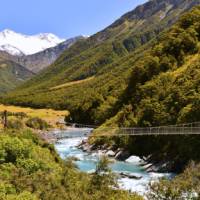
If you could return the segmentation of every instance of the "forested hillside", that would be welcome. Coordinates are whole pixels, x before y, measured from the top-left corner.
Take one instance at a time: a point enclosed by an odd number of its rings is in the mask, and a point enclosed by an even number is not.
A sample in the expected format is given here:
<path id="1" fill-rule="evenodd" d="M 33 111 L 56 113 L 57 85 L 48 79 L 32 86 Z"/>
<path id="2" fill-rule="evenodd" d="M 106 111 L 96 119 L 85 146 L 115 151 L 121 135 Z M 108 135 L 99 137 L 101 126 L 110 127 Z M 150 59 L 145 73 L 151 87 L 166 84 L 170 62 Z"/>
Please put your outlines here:
<path id="1" fill-rule="evenodd" d="M 156 44 L 151 49 L 144 52 L 143 56 L 135 62 L 131 77 L 129 81 L 128 86 L 125 90 L 119 101 L 121 105 L 127 104 L 113 120 L 115 121 L 121 115 L 127 115 L 127 119 L 123 116 L 124 120 L 120 119 L 118 122 L 123 124 L 123 126 L 132 126 L 136 125 L 141 126 L 154 126 L 199 121 L 200 117 L 198 114 L 199 110 L 199 103 L 200 57 L 200 7 L 196 7 L 190 12 L 182 16 L 180 20 L 169 30 L 161 34 Z"/>
<path id="2" fill-rule="evenodd" d="M 164 0 L 160 1 L 154 0 L 148 2 L 125 15 L 109 27 L 86 40 L 80 41 L 64 52 L 58 60 L 46 70 L 11 93 L 4 98 L 4 102 L 20 105 L 36 107 L 52 107 L 58 109 L 66 109 L 70 111 L 72 119 L 76 122 L 91 123 L 99 125 L 103 123 L 108 119 L 116 115 L 122 108 L 124 104 L 129 104 L 128 102 L 132 95 L 127 88 L 131 76 L 134 77 L 131 73 L 135 69 L 139 62 L 145 63 L 152 48 L 158 40 L 162 40 L 160 34 L 164 29 L 168 28 L 179 18 L 181 14 L 200 2 L 196 0 L 179 0 L 175 1 L 169 0 Z M 132 121 L 130 119 L 130 125 L 133 125 Z M 171 67 L 166 67 L 166 71 Z M 156 73 L 160 73 L 159 68 Z M 148 78 L 151 79 L 151 73 Z"/>
<path id="3" fill-rule="evenodd" d="M 34 74 L 30 71 L 24 67 L 10 60 L 8 60 L 4 59 L 4 57 L 0 55 L 0 95 L 13 89 L 24 82 L 26 80 L 30 79 Z"/>
<path id="4" fill-rule="evenodd" d="M 123 94 L 114 108 L 120 108 L 118 113 L 101 126 L 144 127 L 177 124 L 200 121 L 200 99 L 199 94 L 200 90 L 199 86 L 200 80 L 200 7 L 198 6 L 188 13 L 182 16 L 180 20 L 169 30 L 160 36 L 156 44 L 139 59 L 134 65 L 129 83 Z M 117 148 L 122 147 L 140 156 L 147 156 L 149 161 L 155 164 L 164 166 L 161 170 L 166 170 L 179 171 L 183 170 L 190 160 L 200 162 L 199 149 L 199 135 L 178 135 L 176 136 L 155 136 L 118 138 L 113 138 L 110 140 L 103 138 L 96 140 L 94 144 L 101 144 L 108 143 L 113 145 Z"/>

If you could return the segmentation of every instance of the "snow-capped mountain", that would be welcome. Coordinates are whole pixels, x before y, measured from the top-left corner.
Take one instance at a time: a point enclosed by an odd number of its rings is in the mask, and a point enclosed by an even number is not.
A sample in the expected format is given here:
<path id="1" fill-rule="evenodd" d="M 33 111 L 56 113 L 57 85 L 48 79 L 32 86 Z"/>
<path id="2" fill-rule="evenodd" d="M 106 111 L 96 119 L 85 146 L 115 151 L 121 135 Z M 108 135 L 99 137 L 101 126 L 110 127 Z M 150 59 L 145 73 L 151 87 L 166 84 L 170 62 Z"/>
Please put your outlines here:
<path id="1" fill-rule="evenodd" d="M 55 46 L 46 49 L 30 55 L 25 55 L 23 52 L 16 48 L 10 45 L 4 45 L 0 46 L 0 58 L 2 57 L 6 60 L 10 60 L 22 66 L 35 73 L 39 72 L 53 63 L 63 52 L 69 48 L 78 41 L 81 40 L 88 39 L 82 36 L 76 36 L 78 37 L 71 38 L 64 41 Z"/>
<path id="2" fill-rule="evenodd" d="M 17 48 L 13 46 L 12 46 L 9 44 L 4 44 L 6 45 L 1 45 L 0 47 L 0 51 L 4 51 L 12 55 L 20 55 L 20 56 L 25 54 Z"/>
<path id="3" fill-rule="evenodd" d="M 79 40 L 84 39 L 86 39 L 82 36 L 78 36 L 67 40 L 61 43 L 60 43 L 54 47 L 49 48 L 39 52 L 35 54 L 28 55 L 22 56 L 14 56 L 18 58 L 17 59 L 16 62 L 21 65 L 24 66 L 31 71 L 35 73 L 37 73 L 53 63 L 65 50 L 69 48 L 75 43 Z"/>
<path id="4" fill-rule="evenodd" d="M 30 36 L 21 34 L 8 29 L 4 30 L 5 31 L 0 32 L 0 50 L 8 52 L 10 54 L 19 56 L 26 55 L 31 55 L 42 51 L 49 48 L 57 46 L 57 45 L 66 40 L 60 38 L 53 34 L 49 33 L 44 33 Z"/>

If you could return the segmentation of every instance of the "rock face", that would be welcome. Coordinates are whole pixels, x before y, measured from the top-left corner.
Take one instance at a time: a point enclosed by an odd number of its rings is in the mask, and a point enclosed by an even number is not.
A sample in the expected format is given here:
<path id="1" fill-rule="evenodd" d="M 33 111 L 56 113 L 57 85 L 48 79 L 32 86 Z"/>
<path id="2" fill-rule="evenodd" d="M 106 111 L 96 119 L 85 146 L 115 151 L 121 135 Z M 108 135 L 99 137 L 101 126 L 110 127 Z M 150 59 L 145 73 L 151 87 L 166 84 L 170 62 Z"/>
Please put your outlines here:
<path id="1" fill-rule="evenodd" d="M 28 69 L 35 73 L 37 73 L 39 72 L 53 63 L 65 50 L 69 48 L 77 41 L 81 39 L 84 39 L 84 37 L 80 36 L 65 41 L 61 43 L 56 46 L 37 53 L 36 54 L 20 56 L 16 56 L 15 59 L 16 62 L 24 66 Z"/>
<path id="2" fill-rule="evenodd" d="M 61 39 L 54 35 L 46 33 L 30 36 L 17 33 L 11 30 L 6 29 L 0 33 L 0 52 L 4 52 L 4 58 L 11 60 L 16 63 L 25 67 L 34 73 L 37 73 L 46 67 L 50 65 L 67 49 L 73 45 L 76 41 L 85 38 L 82 36 L 75 37 L 67 40 Z"/>
<path id="3" fill-rule="evenodd" d="M 34 54 L 29 55 L 25 55 L 24 53 L 17 49 L 11 46 L 7 45 L 0 46 L 0 55 L 2 55 L 4 59 L 10 60 L 26 68 L 36 74 L 37 73 L 44 69 L 53 63 L 66 49 L 70 48 L 73 44 L 79 40 L 86 38 L 82 36 L 78 36 L 67 40 L 63 42 L 62 42 L 55 46 L 44 50 Z M 9 47 L 9 49 L 6 48 Z"/>
<path id="4" fill-rule="evenodd" d="M 156 16 L 158 17 L 161 12 L 165 13 L 165 16 L 170 15 L 172 10 L 178 8 L 181 10 L 185 11 L 188 10 L 194 6 L 199 4 L 200 2 L 200 0 L 150 0 L 144 4 L 139 6 L 135 9 L 134 10 L 127 13 L 118 20 L 113 24 L 109 27 L 114 27 L 118 26 L 126 21 L 139 20 L 145 20 L 155 15 L 156 18 Z"/>

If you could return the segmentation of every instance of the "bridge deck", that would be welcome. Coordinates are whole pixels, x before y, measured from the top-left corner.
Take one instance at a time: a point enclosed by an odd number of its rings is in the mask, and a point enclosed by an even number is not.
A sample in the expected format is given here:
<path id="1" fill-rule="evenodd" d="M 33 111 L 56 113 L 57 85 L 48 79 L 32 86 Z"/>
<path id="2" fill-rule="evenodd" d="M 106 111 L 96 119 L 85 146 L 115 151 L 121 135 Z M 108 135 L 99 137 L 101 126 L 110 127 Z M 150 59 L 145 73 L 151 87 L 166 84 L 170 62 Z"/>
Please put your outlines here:
<path id="1" fill-rule="evenodd" d="M 60 139 L 68 137 L 88 137 L 86 136 L 95 137 L 103 137 L 124 136 L 143 136 L 164 135 L 200 135 L 200 125 L 199 121 L 197 124 L 196 122 L 194 123 L 179 125 L 164 126 L 158 127 L 148 127 L 144 128 L 140 127 L 135 128 L 126 128 L 122 127 L 118 128 L 111 127 L 99 128 L 97 129 L 98 133 L 92 134 L 93 135 L 90 134 L 93 129 L 89 128 L 88 130 L 86 127 L 78 129 L 78 130 L 74 132 L 74 131 L 70 133 L 70 131 L 57 134 L 56 135 L 57 138 Z"/>

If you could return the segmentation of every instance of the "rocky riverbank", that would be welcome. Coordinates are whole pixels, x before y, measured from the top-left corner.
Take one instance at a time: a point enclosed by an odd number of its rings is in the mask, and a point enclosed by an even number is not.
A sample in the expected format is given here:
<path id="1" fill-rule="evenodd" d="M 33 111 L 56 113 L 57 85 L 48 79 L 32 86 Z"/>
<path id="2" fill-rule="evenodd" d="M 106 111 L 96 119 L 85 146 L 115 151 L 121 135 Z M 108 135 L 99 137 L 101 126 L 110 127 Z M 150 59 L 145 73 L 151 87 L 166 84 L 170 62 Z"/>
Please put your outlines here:
<path id="1" fill-rule="evenodd" d="M 71 127 L 65 126 L 63 124 L 62 128 L 51 128 L 45 131 L 43 130 L 35 130 L 35 133 L 42 139 L 48 143 L 52 143 L 51 144 L 55 143 L 58 139 L 58 134 L 62 131 L 72 131 L 77 129 Z"/>
<path id="2" fill-rule="evenodd" d="M 90 154 L 94 154 L 105 155 L 112 159 L 119 161 L 121 161 L 135 164 L 138 166 L 142 167 L 146 172 L 151 173 L 169 173 L 174 171 L 170 162 L 153 162 L 151 156 L 147 157 L 143 157 L 141 158 L 132 154 L 128 150 L 122 149 L 114 149 L 111 147 L 105 145 L 100 147 L 99 146 L 91 145 L 88 143 L 87 139 L 85 139 L 79 144 L 77 148 L 81 149 L 84 152 L 86 152 Z M 58 140 L 57 135 L 61 130 L 60 130 L 58 129 L 52 129 L 54 130 L 46 131 L 39 131 L 37 132 L 39 136 L 47 142 L 52 144 L 56 142 Z M 65 128 L 61 131 L 71 131 L 77 130 L 76 128 L 66 127 Z"/>
<path id="3" fill-rule="evenodd" d="M 105 146 L 97 147 L 94 145 L 90 145 L 87 140 L 83 140 L 78 146 L 78 148 L 85 152 L 90 153 L 88 154 L 96 153 L 100 155 L 105 155 L 112 159 L 120 161 L 122 161 L 135 164 L 144 168 L 145 171 L 149 173 L 168 173 L 172 171 L 172 167 L 170 162 L 164 162 L 156 163 L 151 161 L 151 156 L 147 157 L 143 157 L 141 158 L 137 156 L 131 154 L 128 150 L 122 149 L 113 150 L 113 148 L 111 147 Z M 125 174 L 121 175 L 124 176 L 128 177 L 129 176 Z M 139 177 L 134 177 L 137 178 Z"/>
<path id="4" fill-rule="evenodd" d="M 136 192 L 144 196 L 147 191 L 148 186 L 151 181 L 155 181 L 162 177 L 171 178 L 171 174 L 165 173 L 160 173 L 150 172 L 148 173 L 142 165 L 146 165 L 145 159 L 132 155 L 128 152 L 122 149 L 114 149 L 106 146 L 99 148 L 88 144 L 87 138 L 89 136 L 84 134 L 92 130 L 78 129 L 71 129 L 63 132 L 62 130 L 52 133 L 58 135 L 63 134 L 68 137 L 57 140 L 54 144 L 56 150 L 59 154 L 62 159 L 71 158 L 76 158 L 75 163 L 80 171 L 88 173 L 94 173 L 97 164 L 101 155 L 107 155 L 113 161 L 110 166 L 112 170 L 118 177 L 117 181 L 120 189 L 127 190 L 132 192 Z"/>

